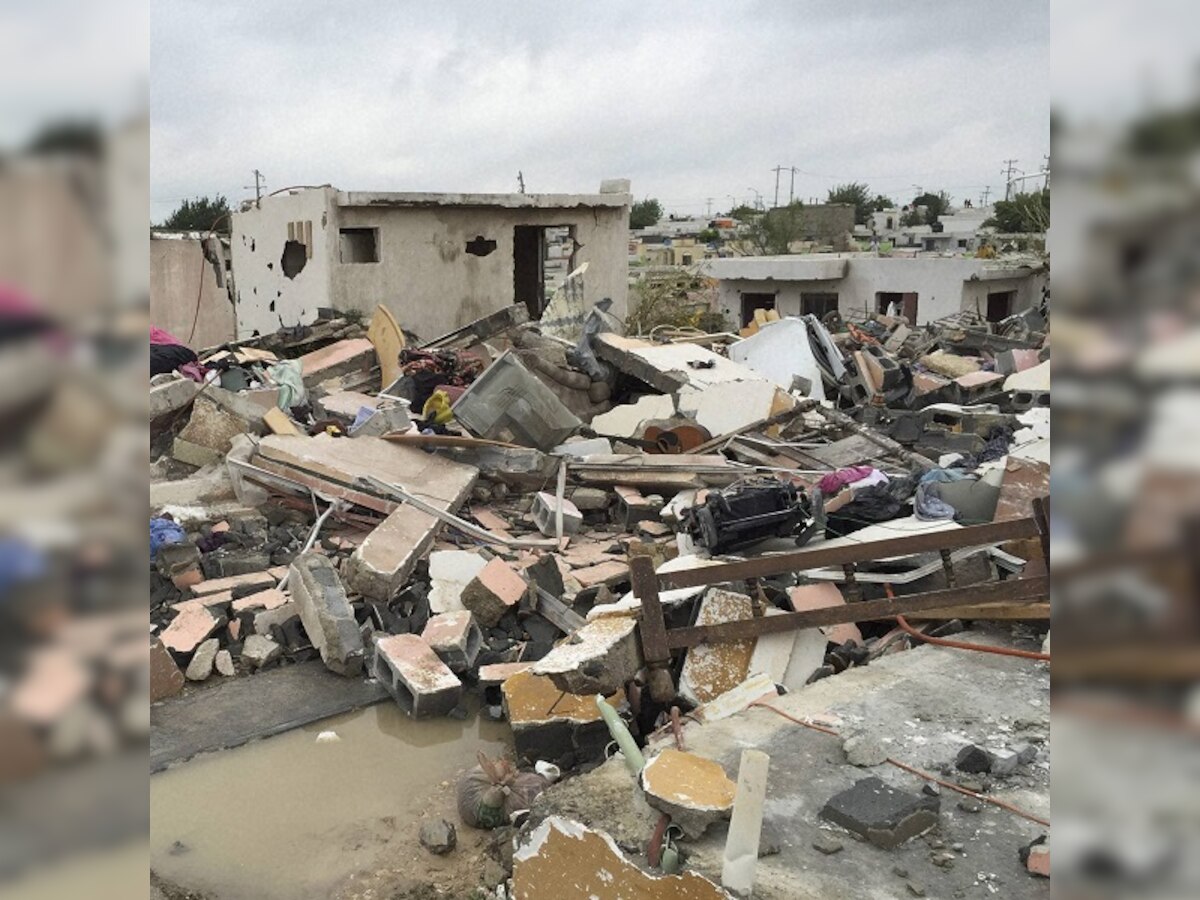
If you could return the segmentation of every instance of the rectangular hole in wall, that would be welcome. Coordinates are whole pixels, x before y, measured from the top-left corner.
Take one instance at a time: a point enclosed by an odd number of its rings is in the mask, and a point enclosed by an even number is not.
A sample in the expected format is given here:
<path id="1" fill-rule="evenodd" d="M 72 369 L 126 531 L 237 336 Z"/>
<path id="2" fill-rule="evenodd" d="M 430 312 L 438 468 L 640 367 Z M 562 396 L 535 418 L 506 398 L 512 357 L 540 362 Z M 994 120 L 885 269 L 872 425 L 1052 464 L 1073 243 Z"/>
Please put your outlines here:
<path id="1" fill-rule="evenodd" d="M 755 309 L 772 310 L 776 309 L 776 297 L 774 293 L 742 292 L 741 297 L 741 321 L 742 327 L 747 327 L 755 319 Z"/>
<path id="2" fill-rule="evenodd" d="M 876 311 L 885 315 L 891 307 L 896 314 L 904 316 L 911 326 L 917 322 L 918 294 L 914 292 L 876 292 Z"/>
<path id="3" fill-rule="evenodd" d="M 800 296 L 801 300 L 801 315 L 814 315 L 819 319 L 838 310 L 839 296 L 837 292 L 802 292 Z"/>
<path id="4" fill-rule="evenodd" d="M 339 233 L 339 260 L 343 263 L 379 263 L 378 228 L 340 228 Z"/>
<path id="5" fill-rule="evenodd" d="M 999 322 L 1012 314 L 1016 296 L 1016 291 L 1006 291 L 988 293 L 987 300 L 986 319 L 990 322 Z"/>

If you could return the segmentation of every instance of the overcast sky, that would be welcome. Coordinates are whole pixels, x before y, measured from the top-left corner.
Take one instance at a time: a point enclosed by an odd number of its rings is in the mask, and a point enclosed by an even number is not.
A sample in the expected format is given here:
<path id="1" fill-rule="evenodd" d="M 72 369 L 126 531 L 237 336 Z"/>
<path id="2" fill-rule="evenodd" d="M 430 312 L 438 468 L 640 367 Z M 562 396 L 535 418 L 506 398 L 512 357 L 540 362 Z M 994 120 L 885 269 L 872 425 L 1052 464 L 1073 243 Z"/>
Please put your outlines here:
<path id="1" fill-rule="evenodd" d="M 832 183 L 857 179 L 903 202 L 920 186 L 976 199 L 986 186 L 1002 193 L 1001 161 L 1015 157 L 1019 168 L 1034 172 L 1049 149 L 1049 12 L 1046 0 L 983 4 L 953 1 L 882 5 L 838 2 L 594 3 L 341 3 L 334 0 L 196 0 L 154 3 L 151 24 L 152 220 L 159 221 L 184 197 L 224 192 L 232 202 L 252 195 L 253 169 L 262 169 L 269 189 L 329 182 L 342 189 L 418 191 L 515 191 L 520 170 L 530 192 L 594 192 L 604 177 L 628 177 L 636 197 L 657 196 L 672 213 L 703 213 L 711 196 L 714 212 L 751 197 L 751 187 L 773 201 L 776 165 L 794 166 L 797 197 L 823 196 Z M 783 173 L 780 199 L 786 202 L 791 175 Z"/>

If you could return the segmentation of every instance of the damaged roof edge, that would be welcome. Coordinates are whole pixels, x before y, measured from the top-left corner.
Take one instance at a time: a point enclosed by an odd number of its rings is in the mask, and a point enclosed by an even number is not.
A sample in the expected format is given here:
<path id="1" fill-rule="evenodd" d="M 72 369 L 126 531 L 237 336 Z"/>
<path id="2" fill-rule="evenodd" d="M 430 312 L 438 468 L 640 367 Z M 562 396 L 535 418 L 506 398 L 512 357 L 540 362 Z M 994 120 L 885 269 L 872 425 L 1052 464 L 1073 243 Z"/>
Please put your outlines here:
<path id="1" fill-rule="evenodd" d="M 433 207 L 482 207 L 524 209 L 564 209 L 586 207 L 621 209 L 632 205 L 632 195 L 627 193 L 583 194 L 513 194 L 389 192 L 338 191 L 337 202 L 339 206 L 397 207 L 408 208 Z"/>

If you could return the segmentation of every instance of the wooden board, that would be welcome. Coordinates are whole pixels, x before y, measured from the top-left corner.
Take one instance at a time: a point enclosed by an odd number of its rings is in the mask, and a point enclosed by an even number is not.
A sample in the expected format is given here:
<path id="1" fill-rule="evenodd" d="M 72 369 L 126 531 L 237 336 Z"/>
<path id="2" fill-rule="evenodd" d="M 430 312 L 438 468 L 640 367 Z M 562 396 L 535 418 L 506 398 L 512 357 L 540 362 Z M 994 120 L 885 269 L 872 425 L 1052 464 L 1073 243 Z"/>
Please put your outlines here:
<path id="1" fill-rule="evenodd" d="M 401 367 L 399 361 L 399 355 L 406 345 L 402 330 L 389 310 L 381 304 L 377 306 L 368 328 L 367 336 L 375 348 L 381 372 L 381 383 L 380 391 L 384 390 L 400 376 Z"/>

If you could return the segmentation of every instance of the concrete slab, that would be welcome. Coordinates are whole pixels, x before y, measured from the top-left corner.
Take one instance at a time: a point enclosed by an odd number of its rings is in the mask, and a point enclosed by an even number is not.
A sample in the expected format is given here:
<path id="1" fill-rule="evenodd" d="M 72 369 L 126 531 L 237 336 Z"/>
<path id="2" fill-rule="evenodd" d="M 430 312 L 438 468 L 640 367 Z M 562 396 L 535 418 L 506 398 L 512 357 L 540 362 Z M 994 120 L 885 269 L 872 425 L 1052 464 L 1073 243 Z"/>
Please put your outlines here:
<path id="1" fill-rule="evenodd" d="M 799 375 L 809 379 L 811 386 L 808 397 L 826 400 L 821 371 L 811 347 L 807 326 L 803 320 L 796 318 L 784 318 L 761 328 L 755 335 L 733 344 L 729 348 L 729 358 L 746 366 L 786 390 L 790 390 L 794 376 Z"/>
<path id="2" fill-rule="evenodd" d="M 266 671 L 250 677 L 229 679 L 151 707 L 150 770 L 156 772 L 204 752 L 239 746 L 249 741 L 277 734 L 329 717 L 379 702 L 388 696 L 382 685 L 364 679 L 348 680 L 327 671 L 319 660 Z"/>

